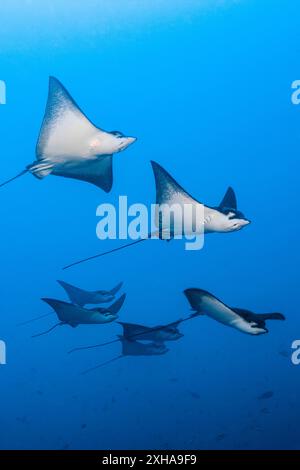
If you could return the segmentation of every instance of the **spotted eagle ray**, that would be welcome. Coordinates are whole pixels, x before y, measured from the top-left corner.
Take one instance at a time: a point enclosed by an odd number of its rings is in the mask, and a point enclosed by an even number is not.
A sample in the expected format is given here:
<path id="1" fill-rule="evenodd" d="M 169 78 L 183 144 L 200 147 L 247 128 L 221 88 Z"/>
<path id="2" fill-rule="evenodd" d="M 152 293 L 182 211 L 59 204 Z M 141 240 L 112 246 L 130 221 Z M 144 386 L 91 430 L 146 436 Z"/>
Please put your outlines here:
<path id="1" fill-rule="evenodd" d="M 48 333 L 58 326 L 65 325 L 69 325 L 72 327 L 76 327 L 81 324 L 99 324 L 110 323 L 118 318 L 118 313 L 122 306 L 126 298 L 126 294 L 123 294 L 119 299 L 110 306 L 106 308 L 101 307 L 99 308 L 87 309 L 77 305 L 54 299 L 46 298 L 41 299 L 45 302 L 54 310 L 59 320 L 59 322 L 44 332 L 32 336 L 35 337 Z M 34 319 L 30 321 L 36 320 Z"/>
<path id="2" fill-rule="evenodd" d="M 247 310 L 227 306 L 213 295 L 204 290 L 196 288 L 188 288 L 184 292 L 193 310 L 199 314 L 204 314 L 214 319 L 223 324 L 234 328 L 242 332 L 254 335 L 259 335 L 264 333 L 268 333 L 265 322 L 272 319 L 284 320 L 286 318 L 280 313 L 256 314 Z"/>
<path id="3" fill-rule="evenodd" d="M 181 319 L 166 325 L 159 325 L 154 327 L 150 327 L 143 325 L 130 323 L 120 322 L 116 322 L 122 327 L 123 331 L 122 336 L 118 335 L 118 339 L 115 339 L 107 342 L 94 345 L 90 346 L 78 347 L 71 350 L 68 352 L 70 353 L 81 350 L 91 349 L 113 344 L 120 341 L 120 337 L 130 340 L 147 341 L 156 342 L 158 343 L 170 341 L 174 341 L 178 340 L 184 336 L 178 329 L 179 324 L 191 318 L 190 316 L 186 319 Z"/>
<path id="4" fill-rule="evenodd" d="M 119 341 L 121 342 L 122 348 L 121 354 L 109 360 L 97 365 L 82 372 L 82 374 L 86 374 L 97 369 L 102 367 L 108 364 L 116 361 L 126 356 L 146 356 L 161 355 L 165 354 L 170 350 L 162 342 L 158 343 L 157 342 L 147 343 L 146 344 L 135 340 L 130 339 L 130 340 L 122 336 L 119 336 Z"/>
<path id="5" fill-rule="evenodd" d="M 197 208 L 203 212 L 203 224 L 200 228 L 199 233 L 211 233 L 215 232 L 222 233 L 238 231 L 251 222 L 245 218 L 242 212 L 237 209 L 237 200 L 233 189 L 229 187 L 219 206 L 215 207 L 206 206 L 195 199 L 179 185 L 169 173 L 157 163 L 153 161 L 151 163 L 154 174 L 156 187 L 156 203 L 157 207 L 156 216 L 156 224 L 159 228 L 156 232 L 150 233 L 147 237 L 139 239 L 127 244 L 108 251 L 100 253 L 72 263 L 64 267 L 63 270 L 90 260 L 104 256 L 110 253 L 118 251 L 146 240 L 152 237 L 157 237 L 165 239 L 164 232 L 168 234 L 169 240 L 175 236 L 177 227 L 180 226 L 182 231 L 182 211 L 176 221 L 176 214 L 171 227 L 165 227 L 160 225 L 161 217 L 166 208 L 176 205 L 182 207 L 189 205 L 192 209 L 192 219 L 188 225 L 195 228 L 195 223 L 194 216 L 197 212 Z"/>
<path id="6" fill-rule="evenodd" d="M 42 179 L 50 174 L 85 181 L 93 184 L 107 192 L 111 190 L 113 180 L 112 169 L 112 155 L 121 151 L 137 140 L 133 137 L 127 137 L 118 131 L 107 132 L 95 126 L 81 110 L 65 88 L 56 78 L 50 76 L 48 98 L 46 108 L 36 147 L 36 161 L 29 165 L 20 173 L 16 176 L 1 184 L 0 187 L 5 185 L 28 172 L 32 173 L 37 179 Z"/>
<path id="7" fill-rule="evenodd" d="M 123 284 L 122 282 L 116 285 L 113 289 L 109 290 L 105 290 L 89 291 L 76 287 L 63 281 L 58 280 L 57 282 L 61 285 L 66 292 L 71 302 L 76 305 L 83 306 L 87 304 L 95 304 L 106 303 L 112 301 L 115 297 L 116 293 L 120 290 Z"/>

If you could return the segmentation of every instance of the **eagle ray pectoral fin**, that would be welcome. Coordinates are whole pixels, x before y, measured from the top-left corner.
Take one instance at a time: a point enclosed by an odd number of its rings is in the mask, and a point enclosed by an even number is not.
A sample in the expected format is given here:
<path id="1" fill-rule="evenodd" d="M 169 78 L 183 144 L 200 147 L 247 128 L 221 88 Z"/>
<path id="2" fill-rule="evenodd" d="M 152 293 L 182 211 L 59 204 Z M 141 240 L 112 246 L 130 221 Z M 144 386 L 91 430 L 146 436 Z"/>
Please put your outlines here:
<path id="1" fill-rule="evenodd" d="M 77 165 L 73 165 L 58 167 L 54 169 L 53 174 L 57 176 L 61 176 L 67 178 L 71 178 L 91 183 L 108 193 L 111 189 L 113 184 L 112 155 L 102 155 L 97 158 L 92 160 L 84 160 L 79 161 Z"/>

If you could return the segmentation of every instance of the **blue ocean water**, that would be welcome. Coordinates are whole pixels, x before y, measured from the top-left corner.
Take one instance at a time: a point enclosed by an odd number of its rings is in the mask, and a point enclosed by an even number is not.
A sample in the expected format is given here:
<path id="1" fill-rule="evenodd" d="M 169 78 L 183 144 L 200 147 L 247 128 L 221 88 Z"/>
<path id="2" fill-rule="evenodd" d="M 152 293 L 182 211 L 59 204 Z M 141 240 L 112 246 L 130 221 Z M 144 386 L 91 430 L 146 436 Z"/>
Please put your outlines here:
<path id="1" fill-rule="evenodd" d="M 300 417 L 298 398 L 300 368 L 291 363 L 291 343 L 300 337 L 299 300 L 299 139 L 300 107 L 291 103 L 291 83 L 299 78 L 299 6 L 297 1 L 260 0 L 173 0 L 141 0 L 32 1 L 7 0 L 1 1 L 0 56 L 0 79 L 6 82 L 8 103 L 0 106 L 1 131 L 0 172 L 2 181 L 14 175 L 35 159 L 35 146 L 45 106 L 49 74 L 60 79 L 90 119 L 104 129 L 118 129 L 139 139 L 132 147 L 114 157 L 114 185 L 110 194 L 86 183 L 49 176 L 40 182 L 29 174 L 1 189 L 1 260 L 0 339 L 7 343 L 7 364 L 0 367 L 0 449 L 299 449 L 298 425 Z M 277 311 L 285 313 L 286 322 L 270 322 L 268 335 L 248 336 L 204 317 L 183 324 L 184 338 L 169 345 L 169 354 L 157 357 L 128 357 L 83 377 L 82 370 L 120 354 L 120 345 L 68 355 L 69 348 L 113 339 L 120 331 L 118 324 L 58 328 L 45 337 L 32 339 L 31 335 L 52 326 L 54 319 L 50 317 L 23 327 L 16 324 L 50 310 L 40 299 L 44 296 L 67 300 L 57 278 L 90 290 L 109 289 L 122 280 L 127 297 L 119 319 L 150 325 L 166 323 L 189 314 L 189 306 L 182 291 L 190 286 L 206 289 L 228 304 L 260 312 Z M 103 202 L 117 203 L 119 195 L 128 195 L 129 202 L 155 202 L 155 189 L 150 160 L 158 161 L 191 195 L 210 205 L 218 205 L 229 185 L 235 189 L 241 209 L 253 223 L 238 233 L 207 235 L 203 250 L 186 252 L 181 242 L 147 242 L 64 272 L 61 267 L 73 260 L 118 246 L 119 241 L 99 241 L 96 237 L 96 207 Z M 274 395 L 267 399 L 257 399 L 268 390 Z"/>

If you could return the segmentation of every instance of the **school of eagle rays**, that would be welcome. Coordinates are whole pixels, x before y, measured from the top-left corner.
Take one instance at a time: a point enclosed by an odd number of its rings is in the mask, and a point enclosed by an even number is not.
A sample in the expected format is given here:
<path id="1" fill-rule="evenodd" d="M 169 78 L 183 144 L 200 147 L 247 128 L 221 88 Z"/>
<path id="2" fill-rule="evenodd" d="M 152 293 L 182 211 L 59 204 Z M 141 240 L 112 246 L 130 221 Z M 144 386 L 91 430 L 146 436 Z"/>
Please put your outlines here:
<path id="1" fill-rule="evenodd" d="M 285 320 L 284 314 L 277 312 L 261 313 L 253 312 L 243 308 L 230 306 L 213 294 L 199 287 L 186 288 L 183 293 L 192 312 L 169 323 L 157 325 L 138 324 L 118 321 L 120 312 L 126 302 L 126 293 L 118 294 L 123 286 L 122 282 L 108 290 L 99 289 L 93 291 L 69 284 L 61 279 L 59 283 L 68 297 L 68 301 L 49 298 L 41 299 L 52 309 L 39 317 L 24 320 L 21 325 L 30 324 L 37 320 L 56 315 L 58 321 L 44 331 L 34 334 L 33 337 L 43 336 L 56 328 L 68 325 L 73 328 L 83 325 L 101 325 L 117 321 L 120 328 L 120 335 L 103 343 L 78 346 L 72 349 L 69 353 L 98 348 L 115 343 L 119 344 L 120 353 L 108 361 L 101 362 L 82 372 L 84 374 L 127 356 L 146 356 L 163 355 L 167 353 L 171 342 L 178 341 L 183 337 L 181 327 L 182 323 L 204 316 L 244 333 L 254 336 L 268 333 L 269 320 Z M 65 87 L 55 77 L 50 77 L 47 103 L 35 150 L 35 160 L 31 163 L 25 163 L 22 171 L 1 184 L 2 187 L 28 173 L 41 180 L 50 175 L 74 179 L 93 184 L 107 193 L 111 191 L 113 186 L 113 155 L 128 149 L 137 139 L 133 136 L 126 136 L 120 131 L 108 131 L 93 124 L 80 108 Z M 251 223 L 238 207 L 236 194 L 230 186 L 221 201 L 212 207 L 201 202 L 180 185 L 159 163 L 151 161 L 156 191 L 156 222 L 157 230 L 144 237 L 108 251 L 90 255 L 83 259 L 73 261 L 62 269 L 68 269 L 72 267 L 129 247 L 154 237 L 169 241 L 182 233 L 182 211 L 174 212 L 172 221 L 165 225 L 164 210 L 176 205 L 183 209 L 188 204 L 195 210 L 200 209 L 202 216 L 202 223 L 198 227 L 192 219 L 193 233 L 201 235 L 212 233 L 222 234 L 239 231 Z"/>

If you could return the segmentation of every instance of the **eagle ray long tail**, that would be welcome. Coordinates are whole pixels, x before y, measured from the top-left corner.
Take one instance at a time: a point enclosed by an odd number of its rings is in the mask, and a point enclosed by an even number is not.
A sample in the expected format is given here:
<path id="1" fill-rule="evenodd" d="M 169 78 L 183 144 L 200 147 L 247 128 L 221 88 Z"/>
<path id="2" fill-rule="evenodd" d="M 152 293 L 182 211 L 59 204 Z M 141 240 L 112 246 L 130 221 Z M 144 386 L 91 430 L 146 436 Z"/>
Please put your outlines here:
<path id="1" fill-rule="evenodd" d="M 103 252 L 80 260 L 72 263 L 62 268 L 64 270 L 68 269 L 76 265 L 104 256 L 113 252 L 115 252 L 126 248 L 134 245 L 141 242 L 150 239 L 148 238 L 141 238 L 143 239 L 136 240 L 132 242 L 127 244 L 120 247 L 115 248 L 106 252 Z"/>
<path id="2" fill-rule="evenodd" d="M 95 348 L 112 344 L 121 341 L 118 339 L 117 339 L 103 343 L 98 344 L 89 346 L 86 346 L 74 348 L 72 350 L 68 351 L 69 354 L 76 351 L 82 350 Z"/>
<path id="3" fill-rule="evenodd" d="M 31 337 L 33 338 L 38 337 L 46 334 L 50 332 L 56 328 L 56 327 L 61 325 L 65 323 L 62 322 L 60 322 L 56 324 L 49 329 L 41 333 L 36 334 Z"/>
<path id="4" fill-rule="evenodd" d="M 118 356 L 109 360 L 91 368 L 84 370 L 86 371 L 81 372 L 81 375 L 84 375 L 97 369 L 102 367 L 119 359 L 125 356 L 122 355 L 122 354 Z"/>
<path id="5" fill-rule="evenodd" d="M 54 312 L 49 312 L 49 313 L 33 318 L 17 324 L 17 326 L 23 326 L 27 324 L 31 323 L 35 321 L 46 317 L 52 315 L 54 315 Z"/>
<path id="6" fill-rule="evenodd" d="M 13 181 L 18 178 L 25 174 L 30 170 L 26 169 L 24 170 L 15 176 L 4 182 L 0 184 L 0 187 L 2 187 Z"/>

